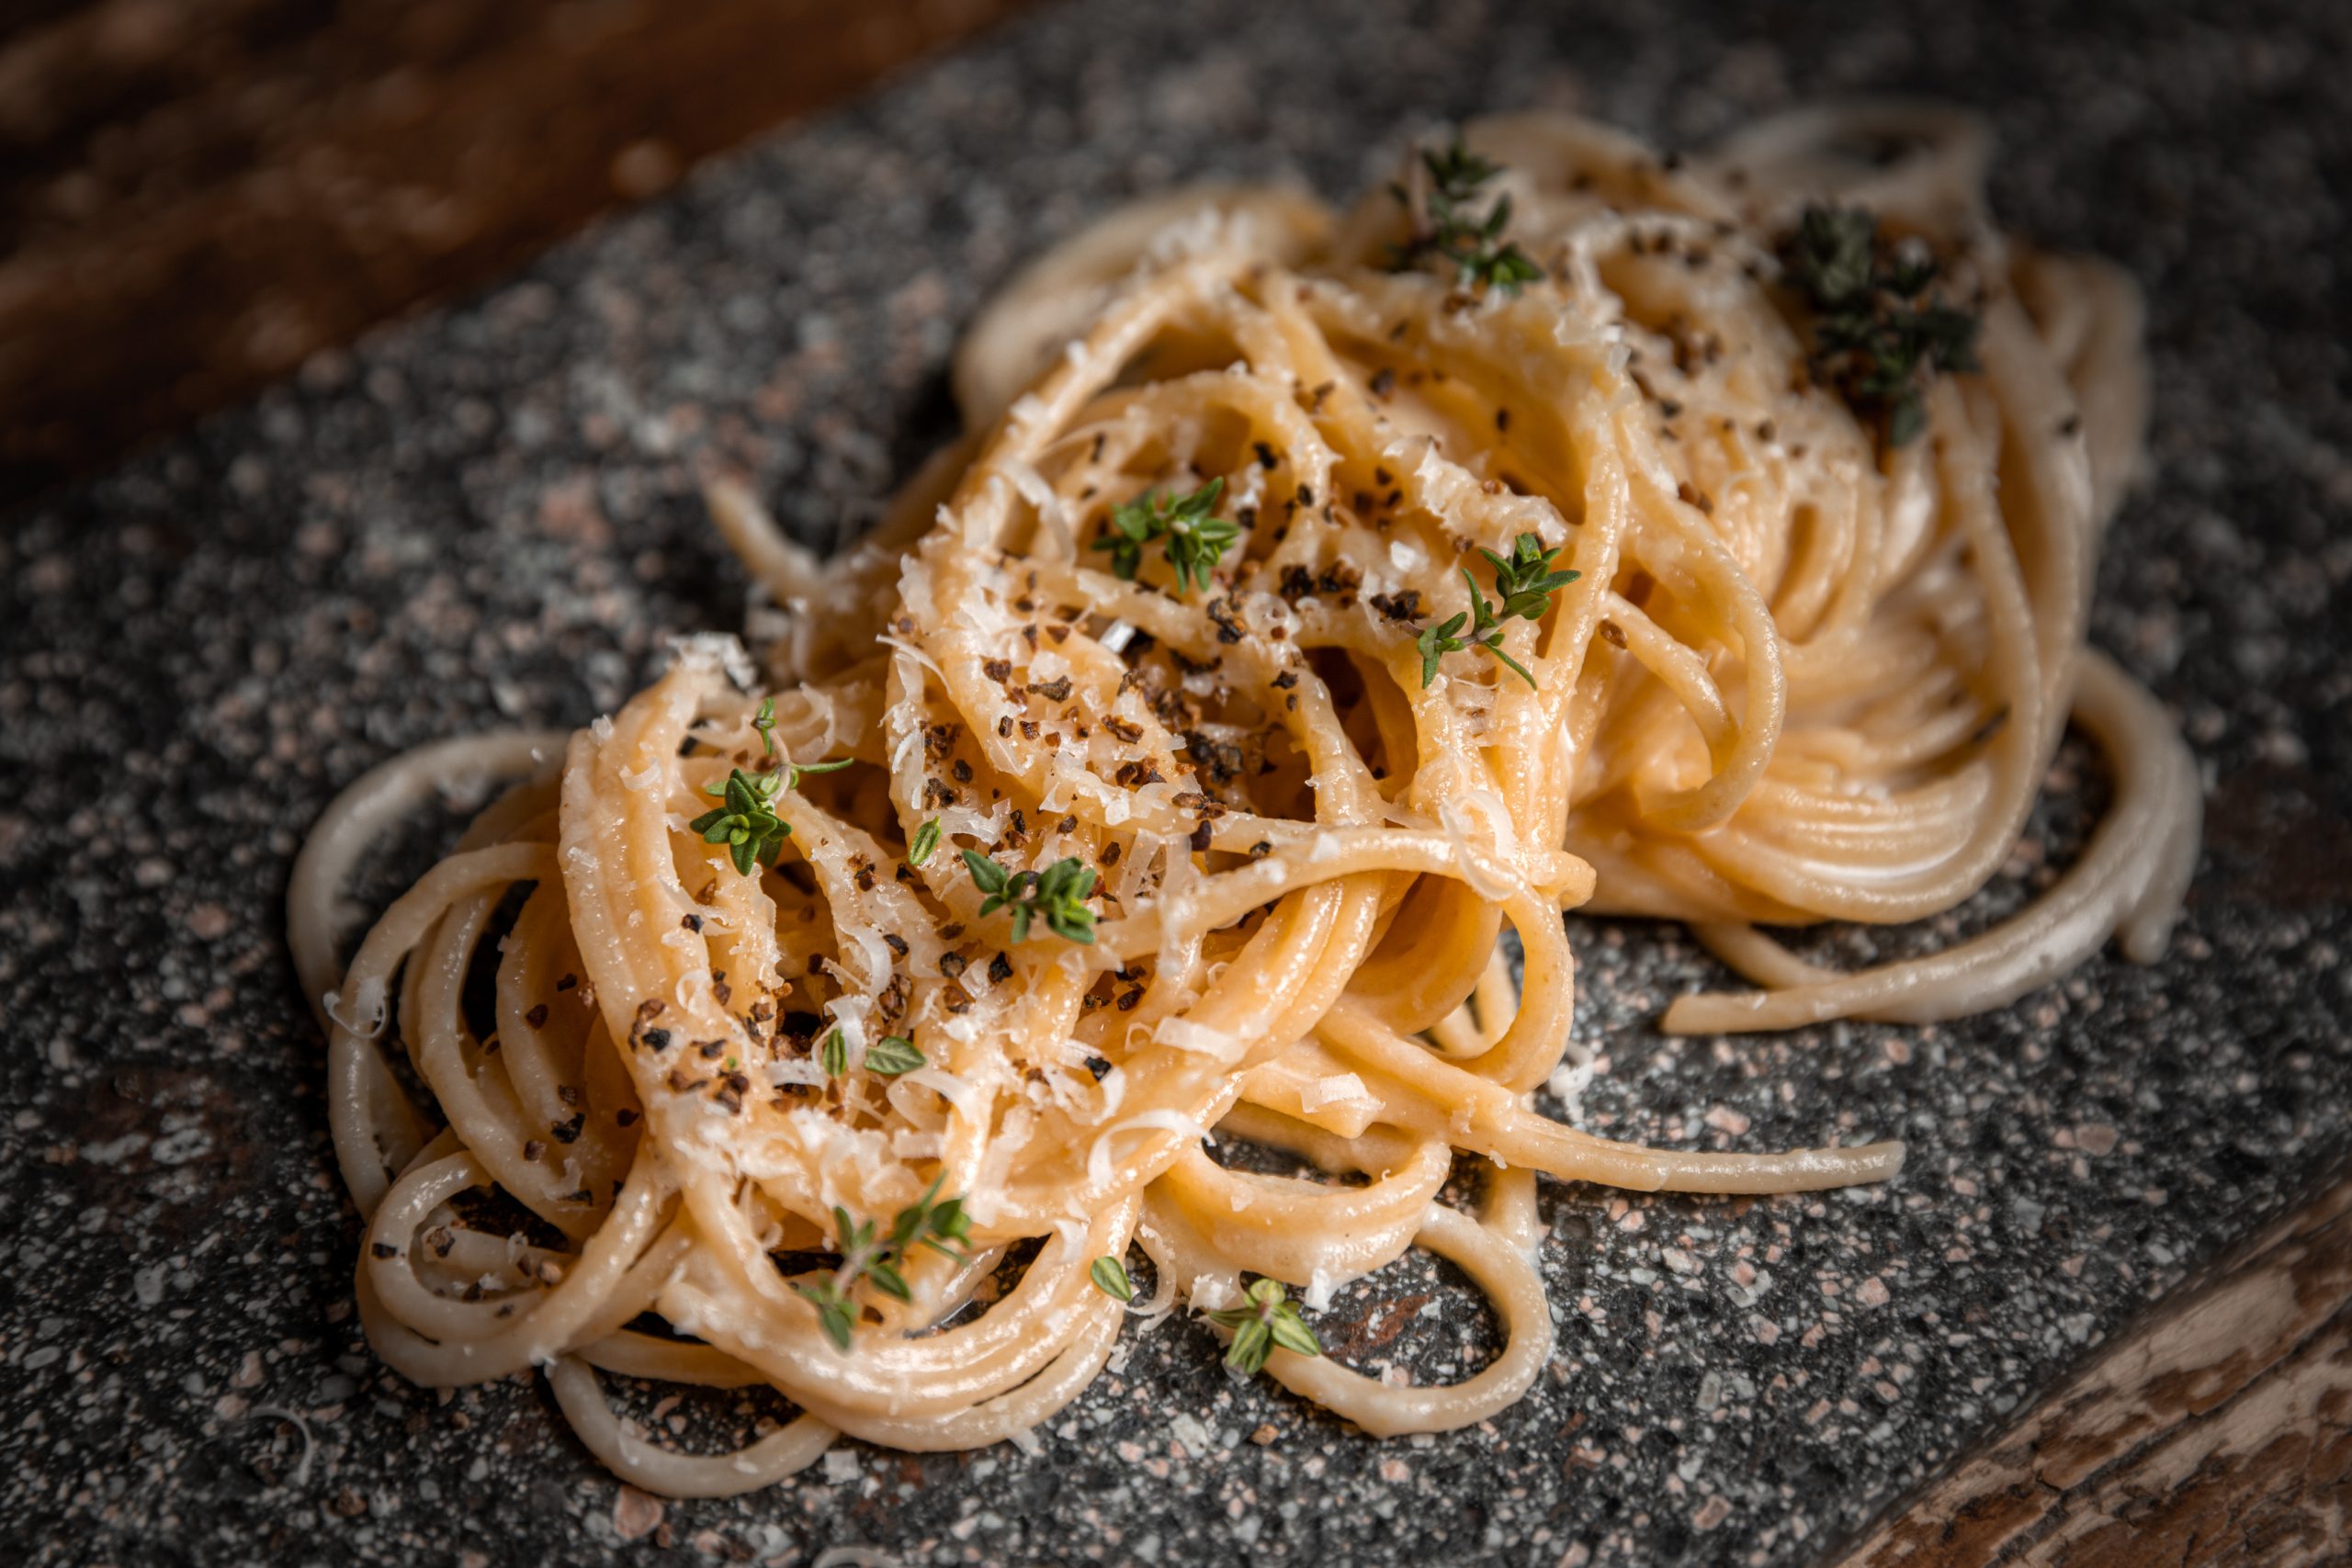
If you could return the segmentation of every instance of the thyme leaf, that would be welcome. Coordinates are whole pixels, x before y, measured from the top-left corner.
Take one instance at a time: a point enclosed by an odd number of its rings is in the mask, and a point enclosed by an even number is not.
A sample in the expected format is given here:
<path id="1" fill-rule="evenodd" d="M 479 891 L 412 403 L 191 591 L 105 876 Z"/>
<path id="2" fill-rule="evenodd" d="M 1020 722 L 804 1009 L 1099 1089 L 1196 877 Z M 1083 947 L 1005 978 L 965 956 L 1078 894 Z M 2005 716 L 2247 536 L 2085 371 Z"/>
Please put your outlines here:
<path id="1" fill-rule="evenodd" d="M 1106 1255 L 1094 1259 L 1089 1269 L 1091 1280 L 1099 1291 L 1114 1300 L 1124 1303 L 1132 1302 L 1136 1292 L 1122 1260 L 1115 1257 Z"/>
<path id="2" fill-rule="evenodd" d="M 723 795 L 725 804 L 697 817 L 688 826 L 709 844 L 726 844 L 739 874 L 752 875 L 753 864 L 773 864 L 792 828 L 775 814 L 775 804 L 786 787 L 786 772 L 751 774 L 738 768 L 721 784 L 706 786 L 706 793 Z"/>
<path id="3" fill-rule="evenodd" d="M 792 828 L 774 809 L 783 794 L 796 786 L 802 775 L 834 772 L 849 766 L 854 759 L 844 758 L 818 764 L 787 764 L 781 769 L 756 774 L 734 768 L 726 780 L 705 785 L 704 794 L 723 797 L 724 804 L 695 818 L 688 827 L 707 843 L 727 845 L 738 874 L 751 875 L 753 864 L 773 864 Z M 773 752 L 772 700 L 764 702 L 753 727 L 761 730 Z"/>
<path id="4" fill-rule="evenodd" d="M 1461 571 L 1472 602 L 1473 610 L 1423 629 L 1414 643 L 1421 657 L 1423 688 L 1432 681 L 1443 655 L 1474 648 L 1487 652 L 1518 674 L 1533 689 L 1538 683 L 1532 674 L 1503 650 L 1502 624 L 1515 617 L 1540 622 L 1558 590 L 1581 576 L 1576 570 L 1554 570 L 1551 566 L 1560 548 L 1544 549 L 1538 535 L 1523 533 L 1516 536 L 1509 558 L 1482 547 L 1478 550 L 1493 569 L 1498 604 L 1488 601 L 1466 568 Z M 1467 621 L 1468 636 L 1461 635 Z"/>
<path id="5" fill-rule="evenodd" d="M 1388 271 L 1406 271 L 1429 260 L 1453 267 L 1457 286 L 1498 288 L 1510 294 L 1544 276 L 1544 271 L 1516 243 L 1503 239 L 1513 211 L 1509 195 L 1500 196 L 1483 214 L 1471 210 L 1483 186 L 1502 172 L 1501 166 L 1468 151 L 1457 133 L 1443 153 L 1424 149 L 1420 159 L 1429 182 L 1413 236 L 1404 244 L 1392 246 Z M 1410 194 L 1402 185 L 1391 187 L 1397 200 L 1410 209 Z"/>
<path id="6" fill-rule="evenodd" d="M 966 1257 L 969 1240 L 969 1221 L 959 1198 L 937 1199 L 944 1177 L 935 1179 L 921 1198 L 898 1213 L 888 1234 L 878 1235 L 873 1220 L 856 1221 L 843 1207 L 834 1207 L 835 1238 L 842 1261 L 831 1274 L 811 1284 L 795 1283 L 794 1290 L 815 1305 L 822 1329 L 838 1348 L 848 1351 L 859 1313 L 852 1292 L 861 1279 L 870 1282 L 878 1292 L 904 1302 L 911 1293 L 899 1268 L 915 1247 L 925 1247 L 959 1260 Z"/>
<path id="7" fill-rule="evenodd" d="M 1246 1375 L 1253 1375 L 1262 1368 L 1276 1347 L 1312 1358 L 1322 1354 L 1319 1343 L 1288 1296 L 1287 1288 L 1279 1280 L 1261 1277 L 1250 1284 L 1242 1305 L 1207 1313 L 1208 1319 L 1233 1331 L 1225 1363 Z"/>
<path id="8" fill-rule="evenodd" d="M 1207 590 L 1213 570 L 1240 532 L 1237 523 L 1212 514 L 1224 486 L 1221 476 L 1194 491 L 1180 496 L 1172 490 L 1149 492 L 1113 510 L 1104 536 L 1093 543 L 1092 548 L 1111 552 L 1113 573 L 1124 581 L 1135 581 L 1140 569 L 1145 547 L 1155 540 L 1164 540 L 1163 557 L 1173 570 L 1180 596 L 1191 586 Z"/>
<path id="9" fill-rule="evenodd" d="M 878 1076 L 894 1077 L 926 1066 L 927 1057 L 906 1037 L 893 1034 L 886 1036 L 866 1050 L 864 1064 L 866 1070 Z"/>
<path id="10" fill-rule="evenodd" d="M 1783 276 L 1803 298 L 1809 310 L 1815 371 L 1859 413 L 1878 419 L 1889 447 L 1903 446 L 1924 431 L 1927 422 L 1925 388 L 1935 373 L 1979 369 L 1974 352 L 1978 317 L 1940 301 L 1931 291 L 1939 267 L 1918 242 L 1892 242 L 1881 233 L 1875 216 L 1862 209 L 1808 206 L 1782 249 Z"/>
<path id="11" fill-rule="evenodd" d="M 1026 870 L 1010 872 L 979 851 L 967 849 L 960 852 L 978 888 L 985 895 L 979 912 L 984 917 L 1003 907 L 1012 910 L 1013 942 L 1026 942 L 1034 919 L 1042 919 L 1049 930 L 1069 942 L 1090 945 L 1095 939 L 1095 913 L 1084 906 L 1096 886 L 1096 871 L 1074 857 L 1066 857 L 1040 872 Z"/>

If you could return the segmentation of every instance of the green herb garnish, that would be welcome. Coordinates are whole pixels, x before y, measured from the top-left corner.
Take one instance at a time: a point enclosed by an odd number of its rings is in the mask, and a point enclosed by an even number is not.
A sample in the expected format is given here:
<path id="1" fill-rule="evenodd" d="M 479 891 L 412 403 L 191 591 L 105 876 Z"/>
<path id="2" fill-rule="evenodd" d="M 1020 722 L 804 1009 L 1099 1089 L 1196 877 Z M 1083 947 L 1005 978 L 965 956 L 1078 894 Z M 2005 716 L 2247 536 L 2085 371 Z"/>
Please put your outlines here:
<path id="1" fill-rule="evenodd" d="M 840 1028 L 836 1027 L 828 1032 L 819 1048 L 819 1062 L 827 1077 L 840 1077 L 846 1074 L 848 1066 L 846 1041 Z"/>
<path id="2" fill-rule="evenodd" d="M 739 768 L 732 771 L 722 785 L 706 786 L 706 793 L 723 795 L 726 804 L 695 818 L 689 826 L 708 843 L 727 843 L 738 874 L 751 875 L 753 863 L 773 864 L 792 829 L 774 812 L 774 804 L 783 792 L 787 775 L 783 772 L 750 775 Z"/>
<path id="3" fill-rule="evenodd" d="M 940 820 L 935 818 L 927 820 L 919 827 L 912 840 L 907 859 L 910 865 L 920 866 L 927 860 L 938 844 L 941 835 Z"/>
<path id="4" fill-rule="evenodd" d="M 914 1247 L 927 1247 L 960 1262 L 969 1240 L 969 1219 L 962 1211 L 960 1198 L 934 1201 L 942 1179 L 936 1179 L 920 1200 L 899 1212 L 888 1235 L 877 1238 L 873 1221 L 855 1222 L 844 1208 L 835 1206 L 836 1242 L 843 1259 L 831 1275 L 813 1285 L 795 1284 L 795 1290 L 816 1305 L 824 1332 L 842 1351 L 850 1348 L 857 1311 L 850 1292 L 862 1277 L 878 1291 L 901 1302 L 910 1299 L 910 1291 L 899 1268 Z"/>
<path id="5" fill-rule="evenodd" d="M 854 758 L 816 764 L 788 764 L 783 769 L 757 774 L 734 768 L 727 780 L 704 786 L 706 794 L 723 797 L 726 804 L 698 817 L 688 826 L 709 844 L 727 844 L 738 874 L 751 875 L 753 863 L 772 865 L 792 829 L 775 813 L 775 803 L 805 774 L 830 773 L 849 766 Z M 763 716 L 768 716 L 768 705 L 763 703 Z"/>
<path id="6" fill-rule="evenodd" d="M 979 912 L 984 917 L 1001 908 L 1012 908 L 1013 942 L 1026 942 L 1033 918 L 1042 918 L 1051 931 L 1073 943 L 1091 944 L 1095 939 L 1095 914 L 1083 905 L 1095 888 L 1096 872 L 1074 857 L 1066 857 L 1040 872 L 1026 870 L 1010 872 L 979 852 L 967 849 L 960 852 L 976 885 L 986 896 Z"/>
<path id="7" fill-rule="evenodd" d="M 1889 446 L 1901 446 L 1920 434 L 1927 423 L 1924 386 L 1934 371 L 1975 371 L 1976 315 L 1939 303 L 1928 291 L 1938 274 L 1937 263 L 1922 250 L 1886 243 L 1872 214 L 1862 209 L 1808 207 L 1783 249 L 1784 274 L 1812 308 L 1815 373 L 1838 389 L 1851 408 L 1881 419 Z"/>
<path id="8" fill-rule="evenodd" d="M 1320 1345 L 1288 1297 L 1287 1289 L 1280 1280 L 1261 1277 L 1248 1288 L 1245 1305 L 1208 1313 L 1209 1320 L 1233 1331 L 1225 1364 L 1247 1375 L 1253 1375 L 1264 1366 L 1273 1348 L 1280 1347 L 1309 1358 L 1322 1355 Z"/>
<path id="9" fill-rule="evenodd" d="M 765 754 L 772 757 L 775 754 L 775 745 L 773 731 L 775 721 L 773 697 L 765 697 L 763 702 L 752 722 L 752 727 L 762 737 L 765 749 Z"/>
<path id="10" fill-rule="evenodd" d="M 1090 1277 L 1095 1287 L 1104 1294 L 1121 1303 L 1131 1303 L 1135 1293 L 1133 1285 L 1120 1258 L 1106 1255 L 1096 1258 L 1090 1267 Z"/>
<path id="11" fill-rule="evenodd" d="M 894 1077 L 926 1066 L 926 1056 L 906 1037 L 893 1034 L 886 1036 L 866 1050 L 864 1064 L 867 1071 L 880 1076 Z"/>
<path id="12" fill-rule="evenodd" d="M 1415 643 L 1422 658 L 1423 687 L 1430 685 L 1443 655 L 1471 648 L 1483 649 L 1536 688 L 1535 677 L 1503 650 L 1500 625 L 1513 617 L 1540 622 L 1557 590 L 1579 578 L 1576 570 L 1552 570 L 1551 564 L 1560 548 L 1544 549 L 1536 534 L 1517 535 L 1509 558 L 1481 547 L 1479 552 L 1493 567 L 1500 606 L 1488 603 L 1465 568 L 1462 571 L 1471 597 L 1474 612 L 1458 613 L 1442 623 L 1423 629 Z M 1466 621 L 1471 622 L 1469 637 L 1458 636 Z"/>
<path id="13" fill-rule="evenodd" d="M 1470 211 L 1481 187 L 1501 172 L 1501 166 L 1468 151 L 1458 134 L 1443 154 L 1425 149 L 1420 157 L 1430 179 L 1422 217 L 1416 220 L 1416 232 L 1406 244 L 1392 246 L 1388 270 L 1405 271 L 1430 258 L 1453 265 L 1458 286 L 1487 285 L 1514 294 L 1525 284 L 1542 279 L 1544 272 L 1516 243 L 1502 240 L 1511 217 L 1511 200 L 1506 193 L 1482 216 Z M 1411 196 L 1403 185 L 1391 186 L 1397 200 L 1410 209 Z"/>
<path id="14" fill-rule="evenodd" d="M 1113 510 L 1105 536 L 1093 542 L 1093 549 L 1111 551 L 1114 574 L 1125 581 L 1135 581 L 1140 569 L 1144 547 L 1153 540 L 1165 537 L 1164 557 L 1175 572 L 1179 595 L 1186 591 L 1188 581 L 1204 591 L 1210 584 L 1210 573 L 1239 532 L 1237 523 L 1214 516 L 1212 511 L 1223 489 L 1221 476 L 1191 494 L 1179 496 L 1171 490 L 1145 495 Z"/>

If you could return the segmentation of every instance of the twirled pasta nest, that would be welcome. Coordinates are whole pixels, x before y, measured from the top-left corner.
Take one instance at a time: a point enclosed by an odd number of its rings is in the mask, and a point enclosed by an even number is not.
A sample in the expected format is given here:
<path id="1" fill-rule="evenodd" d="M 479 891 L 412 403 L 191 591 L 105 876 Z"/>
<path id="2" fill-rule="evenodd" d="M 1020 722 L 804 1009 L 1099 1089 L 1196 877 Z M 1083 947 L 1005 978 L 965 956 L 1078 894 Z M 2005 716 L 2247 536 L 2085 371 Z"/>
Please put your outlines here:
<path id="1" fill-rule="evenodd" d="M 956 368 L 973 436 L 914 480 L 874 538 L 820 567 L 732 486 L 713 494 L 717 520 L 793 622 L 762 676 L 730 642 L 690 639 L 663 680 L 586 731 L 453 743 L 388 764 L 336 803 L 302 857 L 292 897 L 297 955 L 330 1032 L 336 1153 L 368 1228 L 358 1288 L 370 1338 L 404 1375 L 447 1385 L 546 1365 L 581 1437 L 617 1472 L 668 1494 L 736 1493 L 805 1466 L 841 1431 L 905 1449 L 964 1448 L 1024 1433 L 1090 1382 L 1131 1310 L 1217 1306 L 1280 1382 L 1381 1434 L 1475 1423 L 1520 1396 L 1554 1333 L 1536 1269 L 1535 1175 L 1641 1190 L 1773 1192 L 1883 1179 L 1898 1145 L 1752 1155 L 1648 1150 L 1587 1135 L 1532 1107 L 1570 1042 L 1569 908 L 1682 918 L 1763 990 L 1678 1000 L 1666 1026 L 1713 1032 L 1849 1015 L 1921 1020 L 1996 1005 L 2075 963 L 2120 927 L 2135 956 L 2160 945 L 2195 849 L 2195 778 L 2159 710 L 2082 641 L 2093 551 L 2136 453 L 2143 408 L 2135 299 L 2109 267 L 2010 248 L 1984 216 L 1982 133 L 1940 110 L 1882 107 L 1790 116 L 1676 166 L 1594 125 L 1527 116 L 1467 128 L 1530 278 L 1431 238 L 1425 174 L 1337 219 L 1295 192 L 1196 189 L 1116 216 L 1034 265 L 976 323 Z M 1908 433 L 1842 398 L 1782 265 L 1784 240 L 1809 203 L 1860 212 L 1922 255 L 1974 317 L 1973 372 L 1916 378 Z M 1908 921 L 1960 903 L 2008 853 L 2069 711 L 2119 756 L 2116 807 L 2067 881 L 2019 920 L 1943 955 L 1845 977 L 1803 964 L 1748 922 Z M 1464 1383 L 1399 1388 L 1253 1331 L 1421 1246 L 1453 1258 L 1494 1299 L 1508 1344 Z M 337 979 L 328 911 L 365 844 L 435 784 L 469 772 L 522 778 L 381 920 Z M 592 1368 L 684 1382 L 775 1385 L 807 1414 L 737 1454 L 690 1457 L 634 1436 L 604 1402 Z M 1357 1187 L 1247 1173 L 1204 1152 L 1216 1134 L 1281 1146 Z M 464 1194 L 492 1186 L 529 1210 L 560 1245 L 526 1246 L 464 1220 Z M 1130 1310 L 1095 1280 L 1136 1247 L 1155 1265 L 1156 1300 Z M 1497 622 L 1510 561 L 1576 574 Z M 463 991 L 497 931 L 495 1027 L 469 1026 Z M 382 1053 L 396 1039 L 437 1103 L 437 1132 L 402 1095 Z M 1439 1199 L 1459 1156 L 1488 1168 L 1476 1215 Z M 974 1292 L 1016 1245 L 1044 1244 L 985 1311 Z M 830 1248 L 844 1265 L 788 1277 L 777 1257 Z M 1180 504 L 1230 537 L 1181 544 Z"/>

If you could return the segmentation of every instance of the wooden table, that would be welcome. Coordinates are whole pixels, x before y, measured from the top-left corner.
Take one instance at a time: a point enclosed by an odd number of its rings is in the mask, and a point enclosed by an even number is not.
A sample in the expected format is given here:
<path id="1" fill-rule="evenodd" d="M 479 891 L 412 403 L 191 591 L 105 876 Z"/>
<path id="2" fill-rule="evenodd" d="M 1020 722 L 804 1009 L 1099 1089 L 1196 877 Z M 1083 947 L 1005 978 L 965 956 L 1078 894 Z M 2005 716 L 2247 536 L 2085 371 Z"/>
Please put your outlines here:
<path id="1" fill-rule="evenodd" d="M 2352 1179 L 2338 1182 L 2157 1303 L 2138 1329 L 1896 1509 L 1838 1561 L 1838 1568 L 1948 1563 L 2235 1564 L 2339 1561 L 2352 1537 Z"/>
<path id="2" fill-rule="evenodd" d="M 695 162 L 865 86 L 891 67 L 963 37 L 1014 7 L 1013 0 L 33 0 L 0 39 L 0 507 L 87 471 L 420 303 L 481 285 L 614 206 L 658 193 Z"/>
<path id="3" fill-rule="evenodd" d="M 657 5 L 650 0 L 461 0 L 331 6 L 310 0 L 43 0 L 0 34 L 0 502 L 19 501 L 222 404 L 404 310 L 481 286 L 605 211 L 663 189 L 696 161 L 858 89 L 885 70 L 967 35 L 1015 7 L 1017 0 L 785 0 Z M 2314 1561 L 2342 1548 L 2352 1522 L 2352 1180 L 2342 1180 L 2154 1306 L 2139 1328 L 1889 1515 L 1841 1564 Z"/>

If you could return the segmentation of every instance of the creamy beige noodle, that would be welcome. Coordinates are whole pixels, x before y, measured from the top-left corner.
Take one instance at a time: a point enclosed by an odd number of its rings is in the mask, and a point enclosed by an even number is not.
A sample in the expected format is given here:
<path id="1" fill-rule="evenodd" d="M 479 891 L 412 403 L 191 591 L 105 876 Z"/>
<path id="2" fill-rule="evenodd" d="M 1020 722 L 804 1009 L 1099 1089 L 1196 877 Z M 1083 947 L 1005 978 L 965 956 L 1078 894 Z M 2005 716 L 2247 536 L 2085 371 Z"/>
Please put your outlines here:
<path id="1" fill-rule="evenodd" d="M 1647 1149 L 1594 1137 L 1537 1113 L 1532 1097 L 1570 1054 L 1569 908 L 1680 919 L 1760 989 L 1679 999 L 1668 1029 L 1727 1032 L 1844 1016 L 1917 1021 L 1999 1005 L 2120 938 L 2135 959 L 2160 949 L 2196 849 L 2195 771 L 2154 702 L 2083 641 L 2096 546 L 2136 460 L 2145 406 L 2136 297 L 2113 267 L 2016 246 L 1987 218 L 1981 130 L 1942 110 L 1883 105 L 1776 118 L 1687 162 L 1564 117 L 1505 117 L 1466 128 L 1536 277 L 1517 290 L 1385 264 L 1414 231 L 1423 165 L 1340 218 L 1289 191 L 1196 189 L 1115 216 L 1034 265 L 975 324 L 955 368 L 973 437 L 916 479 L 876 538 L 820 567 L 734 486 L 713 492 L 718 522 L 792 622 L 762 679 L 731 639 L 687 639 L 666 677 L 588 730 L 445 744 L 387 764 L 334 805 L 302 854 L 290 897 L 296 956 L 329 1033 L 334 1145 L 367 1227 L 357 1296 L 379 1353 L 416 1382 L 450 1386 L 543 1366 L 582 1439 L 622 1477 L 667 1495 L 736 1494 L 805 1467 L 841 1433 L 919 1450 L 1023 1439 L 1096 1376 L 1129 1314 L 1235 1303 L 1250 1275 L 1295 1287 L 1307 1308 L 1418 1245 L 1453 1259 L 1491 1297 L 1508 1343 L 1464 1382 L 1401 1387 L 1282 1348 L 1267 1373 L 1378 1435 L 1474 1424 L 1517 1400 L 1549 1353 L 1535 1175 L 1635 1190 L 1770 1193 L 1876 1180 L 1899 1168 L 1897 1144 L 1749 1155 Z M 1810 203 L 1868 209 L 1970 301 L 1978 368 L 1924 382 L 1925 429 L 1901 442 L 1814 375 L 1775 248 Z M 1918 920 L 1966 899 L 2008 856 L 2070 714 L 2109 753 L 2115 804 L 2064 881 L 2017 919 L 1944 953 L 1850 976 L 1800 962 L 1754 923 Z M 456 780 L 519 777 L 338 969 L 334 928 L 347 874 L 381 829 Z M 904 1302 L 857 1280 L 841 1347 L 775 1255 L 841 1245 L 839 1211 L 881 1226 L 928 1193 L 961 1199 L 969 1256 L 907 1251 Z M 595 1370 L 692 1384 L 773 1384 L 806 1414 L 739 1452 L 695 1456 L 655 1444 L 606 1404 Z M 1211 482 L 1236 536 L 1206 582 L 1182 582 L 1157 540 L 1124 580 L 1102 543 L 1117 509 Z M 1496 589 L 1484 549 L 1544 548 L 1577 574 L 1498 644 L 1423 658 L 1424 636 Z M 778 760 L 855 761 L 776 793 L 789 837 L 748 873 L 695 829 L 733 771 L 775 781 Z M 1091 942 L 982 908 L 967 849 L 1005 871 L 1091 868 Z M 1228 1170 L 1203 1151 L 1216 1134 L 1281 1146 L 1355 1186 Z M 469 1025 L 464 982 L 510 894 L 527 887 L 496 964 L 495 1028 Z M 1126 1307 L 1090 1281 L 1090 1265 L 1135 1247 L 1154 1265 L 1156 1298 Z M 492 1186 L 544 1221 L 537 1246 L 468 1221 Z M 1487 1172 L 1476 1214 L 1438 1198 L 1463 1157 Z M 431 1126 L 385 1062 L 397 1042 L 438 1107 Z M 1017 1282 L 983 1290 L 1010 1247 L 1043 1239 Z M 1499 949 L 1507 927 L 1525 956 L 1517 988 Z M 684 1339 L 630 1328 L 653 1312 Z"/>

